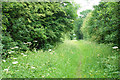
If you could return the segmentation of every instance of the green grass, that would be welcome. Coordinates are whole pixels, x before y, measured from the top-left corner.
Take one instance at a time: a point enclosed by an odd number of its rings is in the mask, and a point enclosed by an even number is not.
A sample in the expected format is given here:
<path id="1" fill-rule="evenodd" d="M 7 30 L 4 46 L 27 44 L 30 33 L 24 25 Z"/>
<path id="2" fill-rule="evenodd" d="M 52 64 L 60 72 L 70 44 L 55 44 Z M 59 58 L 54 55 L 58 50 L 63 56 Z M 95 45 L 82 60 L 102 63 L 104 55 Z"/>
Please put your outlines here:
<path id="1" fill-rule="evenodd" d="M 61 44 L 51 51 L 50 52 L 48 51 L 43 52 L 42 50 L 30 52 L 30 51 L 25 52 L 27 53 L 23 53 L 28 56 L 18 55 L 18 57 L 11 57 L 6 60 L 6 62 L 2 61 L 1 68 L 2 66 L 2 77 L 5 78 L 44 78 L 42 77 L 49 78 L 105 78 L 107 77 L 112 78 L 112 77 L 116 78 L 118 73 L 118 52 L 117 54 L 116 50 L 112 50 L 112 46 L 111 48 L 110 46 L 101 44 L 101 45 L 94 43 L 93 43 L 86 41 L 80 40 L 82 41 L 78 41 L 72 40 L 74 41 L 67 40 L 63 43 Z M 16 61 L 18 61 L 18 63 L 17 64 L 13 64 L 11 63 Z M 13 58 L 17 58 L 18 59 L 13 59 Z M 4 69 L 8 69 L 8 71 L 6 70 Z"/>
<path id="2" fill-rule="evenodd" d="M 80 77 L 85 78 L 83 77 L 88 78 L 117 78 L 119 77 L 118 73 L 119 75 L 118 68 L 118 58 L 119 56 L 117 51 L 112 49 L 112 47 L 108 45 L 101 44 L 97 44 L 92 42 L 93 43 L 86 41 L 82 41 L 79 43 L 78 41 L 79 46 L 81 46 L 82 57 L 81 62 L 82 65 L 81 66 L 80 65 L 81 71 Z"/>

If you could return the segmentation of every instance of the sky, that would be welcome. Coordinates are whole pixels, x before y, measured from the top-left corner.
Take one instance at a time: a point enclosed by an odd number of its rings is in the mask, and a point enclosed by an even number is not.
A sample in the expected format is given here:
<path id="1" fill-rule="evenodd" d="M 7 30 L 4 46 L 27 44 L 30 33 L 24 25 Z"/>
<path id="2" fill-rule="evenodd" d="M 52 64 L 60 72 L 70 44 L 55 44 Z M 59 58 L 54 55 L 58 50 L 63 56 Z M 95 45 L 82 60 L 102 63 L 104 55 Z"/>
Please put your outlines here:
<path id="1" fill-rule="evenodd" d="M 80 13 L 79 15 L 80 12 L 85 10 L 88 9 L 93 9 L 93 5 L 98 5 L 100 1 L 101 0 L 74 0 L 78 5 L 79 3 L 81 7 L 77 12 L 77 13 L 80 17 Z"/>

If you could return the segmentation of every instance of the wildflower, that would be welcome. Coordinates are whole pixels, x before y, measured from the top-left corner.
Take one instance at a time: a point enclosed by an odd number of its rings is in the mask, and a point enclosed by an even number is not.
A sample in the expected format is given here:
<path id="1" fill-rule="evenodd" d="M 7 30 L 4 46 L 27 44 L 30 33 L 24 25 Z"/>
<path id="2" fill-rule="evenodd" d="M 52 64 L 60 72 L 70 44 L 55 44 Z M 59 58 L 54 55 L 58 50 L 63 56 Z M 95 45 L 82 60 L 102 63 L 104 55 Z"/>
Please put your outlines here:
<path id="1" fill-rule="evenodd" d="M 31 42 L 27 42 L 27 44 L 33 44 Z"/>
<path id="2" fill-rule="evenodd" d="M 10 48 L 13 49 L 15 48 Z"/>
<path id="3" fill-rule="evenodd" d="M 15 51 L 9 51 L 11 52 L 7 52 L 10 54 L 14 52 Z"/>
<path id="4" fill-rule="evenodd" d="M 17 46 L 13 48 L 18 48 L 18 46 Z"/>
<path id="5" fill-rule="evenodd" d="M 73 21 L 75 20 L 70 20 Z"/>
<path id="6" fill-rule="evenodd" d="M 26 44 L 28 43 L 23 43 Z"/>
<path id="7" fill-rule="evenodd" d="M 24 53 L 21 53 L 21 55 L 24 55 Z"/>
<path id="8" fill-rule="evenodd" d="M 36 42 L 38 41 L 34 41 L 32 42 Z"/>
<path id="9" fill-rule="evenodd" d="M 11 63 L 13 64 L 17 64 L 19 62 L 17 61 L 13 62 Z"/>
<path id="10" fill-rule="evenodd" d="M 115 46 L 111 48 L 116 49 L 119 47 Z"/>
<path id="11" fill-rule="evenodd" d="M 19 71 L 18 69 L 17 71 Z"/>
<path id="12" fill-rule="evenodd" d="M 2 70 L 8 72 L 8 69 L 7 69 Z"/>
<path id="13" fill-rule="evenodd" d="M 6 60 L 1 60 L 4 62 L 6 62 Z"/>
<path id="14" fill-rule="evenodd" d="M 42 78 L 46 77 L 44 76 L 43 74 Z"/>
<path id="15" fill-rule="evenodd" d="M 74 36 L 76 35 L 74 34 L 73 34 Z"/>
<path id="16" fill-rule="evenodd" d="M 34 69 L 36 68 L 32 66 L 31 68 Z"/>
<path id="17" fill-rule="evenodd" d="M 64 7 L 65 6 L 68 4 L 64 3 Z"/>
<path id="18" fill-rule="evenodd" d="M 12 54 L 14 51 L 11 51 Z"/>
<path id="19" fill-rule="evenodd" d="M 18 58 L 14 58 L 12 59 L 16 59 Z"/>
<path id="20" fill-rule="evenodd" d="M 49 49 L 48 52 L 49 50 L 49 52 L 53 50 Z"/>
<path id="21" fill-rule="evenodd" d="M 11 52 L 7 52 L 10 54 L 11 54 Z"/>

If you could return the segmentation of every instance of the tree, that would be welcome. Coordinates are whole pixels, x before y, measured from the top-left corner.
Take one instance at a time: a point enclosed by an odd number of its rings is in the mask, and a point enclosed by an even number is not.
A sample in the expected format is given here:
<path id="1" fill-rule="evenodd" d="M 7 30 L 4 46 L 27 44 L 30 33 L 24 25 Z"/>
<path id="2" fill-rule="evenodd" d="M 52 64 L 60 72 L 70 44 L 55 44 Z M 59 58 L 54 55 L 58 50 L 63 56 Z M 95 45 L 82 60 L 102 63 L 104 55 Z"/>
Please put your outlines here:
<path id="1" fill-rule="evenodd" d="M 2 12 L 3 16 L 2 24 L 3 38 L 2 42 L 4 46 L 3 47 L 4 50 L 7 50 L 15 46 L 19 46 L 21 49 L 26 50 L 29 48 L 31 49 L 35 48 L 40 49 L 47 49 L 54 45 L 58 42 L 60 42 L 62 37 L 64 33 L 71 31 L 73 28 L 72 20 L 76 19 L 75 18 L 75 14 L 69 14 L 70 11 L 68 9 L 72 8 L 74 6 L 70 3 L 66 3 L 69 4 L 65 7 L 63 7 L 61 3 L 55 2 L 18 2 L 20 3 L 12 2 L 3 2 L 2 5 L 3 7 Z M 31 45 L 29 46 L 26 45 L 27 42 L 31 42 Z"/>
<path id="2" fill-rule="evenodd" d="M 82 32 L 80 28 L 82 27 L 83 21 L 87 15 L 91 10 L 87 10 L 80 12 L 81 17 L 80 15 L 74 22 L 74 31 L 76 35 L 76 38 L 79 39 L 83 39 L 83 36 Z"/>
<path id="3" fill-rule="evenodd" d="M 68 17 L 66 18 L 71 19 L 72 22 L 74 23 L 75 22 L 78 16 L 77 13 L 78 8 L 79 10 L 80 5 L 73 2 L 64 2 L 63 1 L 62 6 L 64 9 L 64 10 L 68 16 Z M 73 29 L 71 32 L 67 33 L 67 37 L 72 40 L 75 36 L 73 35 L 74 33 L 74 25 L 76 24 L 73 24 L 72 30 Z"/>
<path id="4" fill-rule="evenodd" d="M 86 34 L 83 36 L 99 43 L 114 43 L 116 45 L 120 46 L 120 30 L 119 23 L 120 25 L 119 20 L 120 20 L 119 13 L 120 12 L 119 5 L 120 5 L 119 2 L 101 2 L 98 6 L 94 6 L 95 9 L 92 11 L 93 12 L 88 15 L 90 16 L 87 16 L 85 21 L 84 22 L 82 32 L 83 30 L 83 34 Z"/>

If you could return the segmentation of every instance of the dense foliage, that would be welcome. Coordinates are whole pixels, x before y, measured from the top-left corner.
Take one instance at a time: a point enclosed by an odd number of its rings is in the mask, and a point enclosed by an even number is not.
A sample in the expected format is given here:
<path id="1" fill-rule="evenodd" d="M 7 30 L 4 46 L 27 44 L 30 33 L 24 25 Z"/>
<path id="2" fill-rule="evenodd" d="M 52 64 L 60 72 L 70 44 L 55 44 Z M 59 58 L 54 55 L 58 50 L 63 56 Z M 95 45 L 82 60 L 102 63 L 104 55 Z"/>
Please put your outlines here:
<path id="1" fill-rule="evenodd" d="M 66 7 L 64 4 L 65 3 L 49 2 L 18 2 L 20 3 L 12 2 L 3 2 L 2 6 L 3 6 L 2 12 L 3 16 L 2 25 L 3 34 L 3 38 L 2 42 L 4 46 L 3 47 L 4 53 L 7 49 L 7 52 L 9 51 L 8 49 L 10 49 L 16 46 L 21 48 L 18 49 L 25 50 L 36 48 L 38 49 L 42 48 L 47 49 L 49 48 L 57 42 L 61 42 L 61 38 L 64 32 L 68 32 L 72 30 L 73 26 L 73 19 L 75 19 L 75 15 L 73 15 L 77 13 L 72 14 L 68 14 L 71 13 L 71 10 L 70 10 L 72 7 L 77 11 L 74 7 L 71 2 L 66 3 Z M 70 11 L 67 11 L 68 9 Z"/>
<path id="2" fill-rule="evenodd" d="M 87 10 L 80 12 L 81 17 L 80 15 L 74 22 L 74 31 L 76 35 L 76 39 L 83 39 L 83 35 L 81 29 L 82 25 L 84 20 L 87 15 L 91 10 Z"/>
<path id="3" fill-rule="evenodd" d="M 71 5 L 69 2 L 65 2 L 62 4 L 64 7 L 64 12 L 65 10 L 68 16 L 67 18 L 72 19 L 74 20 L 72 20 L 73 24 L 73 30 L 65 34 L 65 37 L 66 35 L 67 39 L 71 39 L 71 40 L 76 37 L 74 34 L 74 28 L 75 24 L 74 21 L 75 23 L 78 16 L 77 13 L 78 8 L 79 10 L 80 5 L 73 2 L 72 3 Z"/>
<path id="4" fill-rule="evenodd" d="M 2 26 L 1 28 L 2 23 L 0 21 L 0 53 L 2 53 L 2 41 L 1 43 L 2 39 L 2 32 L 1 34 L 2 30 Z M 2 20 L 2 14 L 0 12 L 0 20 Z M 0 9 L 1 7 L 1 2 L 0 4 Z"/>
<path id="5" fill-rule="evenodd" d="M 82 31 L 84 35 L 84 38 L 87 38 L 93 41 L 95 41 L 99 43 L 114 43 L 116 45 L 120 46 L 120 25 L 119 27 L 120 23 L 119 22 L 120 18 L 119 14 L 120 12 L 120 8 L 119 10 L 120 3 L 118 2 L 102 2 L 97 6 L 95 6 L 93 11 L 90 13 L 89 14 L 85 20 L 83 24 Z"/>

